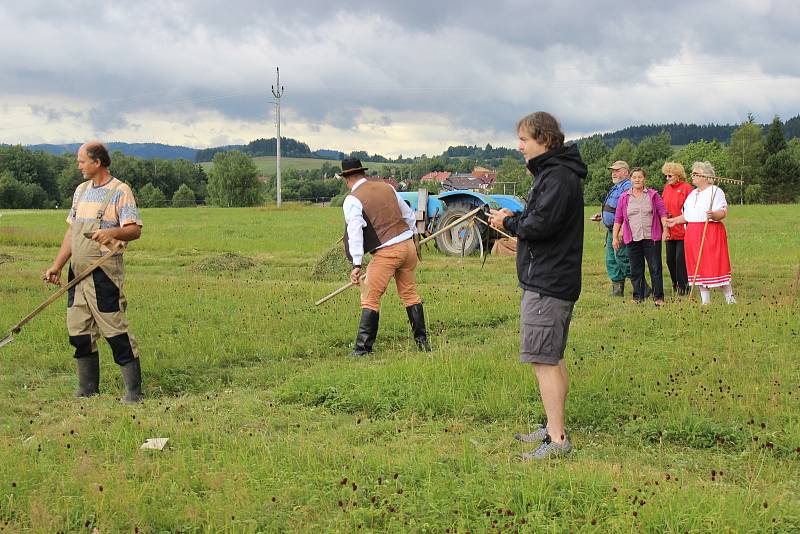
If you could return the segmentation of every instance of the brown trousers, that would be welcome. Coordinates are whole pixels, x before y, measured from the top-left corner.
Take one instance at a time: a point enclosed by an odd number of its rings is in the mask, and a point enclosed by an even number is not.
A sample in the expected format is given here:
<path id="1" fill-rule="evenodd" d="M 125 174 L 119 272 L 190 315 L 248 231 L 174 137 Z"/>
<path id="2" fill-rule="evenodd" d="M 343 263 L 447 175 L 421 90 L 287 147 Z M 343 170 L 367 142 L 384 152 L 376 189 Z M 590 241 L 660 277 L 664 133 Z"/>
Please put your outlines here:
<path id="1" fill-rule="evenodd" d="M 376 250 L 366 270 L 366 278 L 361 291 L 361 307 L 370 309 L 377 312 L 380 308 L 380 299 L 387 289 L 390 278 L 395 278 L 398 294 L 406 307 L 421 303 L 421 299 L 416 290 L 415 270 L 418 260 L 415 247 L 412 238 L 408 240 Z"/>
<path id="2" fill-rule="evenodd" d="M 491 254 L 495 256 L 516 256 L 517 248 L 517 242 L 508 238 L 500 238 L 495 241 L 492 249 Z"/>

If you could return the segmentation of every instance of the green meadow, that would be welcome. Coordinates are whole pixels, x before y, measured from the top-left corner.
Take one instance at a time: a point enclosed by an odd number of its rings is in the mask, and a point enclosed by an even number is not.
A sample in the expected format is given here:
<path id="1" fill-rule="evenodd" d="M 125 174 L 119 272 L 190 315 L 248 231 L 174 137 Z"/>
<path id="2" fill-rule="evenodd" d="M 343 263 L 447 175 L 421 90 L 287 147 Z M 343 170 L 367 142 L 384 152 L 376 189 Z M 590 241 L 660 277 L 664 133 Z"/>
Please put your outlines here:
<path id="1" fill-rule="evenodd" d="M 140 345 L 146 402 L 135 406 L 121 405 L 122 380 L 106 343 L 101 341 L 101 395 L 87 400 L 71 397 L 78 381 L 65 326 L 65 298 L 39 314 L 0 353 L 0 532 L 316 532 L 708 532 L 799 532 L 800 518 L 800 296 L 792 296 L 800 258 L 797 206 L 733 206 L 727 220 L 737 305 L 727 306 L 718 290 L 707 308 L 670 295 L 664 308 L 611 299 L 603 261 L 603 235 L 593 223 L 586 222 L 583 293 L 575 309 L 567 350 L 571 386 L 566 423 L 576 451 L 566 459 L 524 464 L 516 457 L 532 447 L 511 439 L 543 419 L 533 371 L 518 362 L 519 297 L 512 258 L 448 258 L 428 249 L 417 272 L 434 352 L 416 352 L 406 315 L 393 287 L 383 299 L 376 353 L 364 359 L 348 358 L 360 314 L 357 290 L 350 290 L 317 308 L 313 302 L 346 282 L 348 272 L 326 279 L 311 275 L 315 263 L 341 234 L 341 210 L 288 204 L 282 209 L 145 209 L 143 237 L 126 252 L 129 320 Z M 65 211 L 3 211 L 0 220 L 0 337 L 51 293 L 40 277 L 53 260 L 65 228 Z M 139 450 L 146 438 L 170 438 L 163 451 Z"/>

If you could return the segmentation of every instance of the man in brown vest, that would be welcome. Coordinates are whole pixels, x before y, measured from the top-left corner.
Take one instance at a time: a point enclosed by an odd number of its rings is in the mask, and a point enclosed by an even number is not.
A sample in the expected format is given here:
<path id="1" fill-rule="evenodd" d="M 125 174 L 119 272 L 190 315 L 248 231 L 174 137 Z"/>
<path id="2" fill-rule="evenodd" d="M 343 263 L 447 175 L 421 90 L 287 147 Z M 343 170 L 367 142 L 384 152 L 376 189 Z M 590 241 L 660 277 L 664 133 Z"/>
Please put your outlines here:
<path id="1" fill-rule="evenodd" d="M 344 200 L 343 207 L 346 226 L 344 240 L 346 256 L 352 263 L 351 279 L 356 286 L 361 284 L 361 267 L 364 254 L 369 252 L 373 257 L 366 269 L 366 286 L 361 295 L 362 314 L 352 356 L 362 356 L 370 353 L 377 334 L 379 319 L 380 300 L 388 285 L 390 278 L 394 277 L 399 295 L 405 305 L 417 347 L 423 351 L 431 351 L 427 338 L 422 302 L 416 290 L 415 271 L 418 259 L 413 239 L 416 229 L 416 222 L 413 212 L 391 186 L 381 181 L 368 181 L 365 174 L 366 169 L 357 158 L 342 159 L 342 175 L 351 191 Z"/>

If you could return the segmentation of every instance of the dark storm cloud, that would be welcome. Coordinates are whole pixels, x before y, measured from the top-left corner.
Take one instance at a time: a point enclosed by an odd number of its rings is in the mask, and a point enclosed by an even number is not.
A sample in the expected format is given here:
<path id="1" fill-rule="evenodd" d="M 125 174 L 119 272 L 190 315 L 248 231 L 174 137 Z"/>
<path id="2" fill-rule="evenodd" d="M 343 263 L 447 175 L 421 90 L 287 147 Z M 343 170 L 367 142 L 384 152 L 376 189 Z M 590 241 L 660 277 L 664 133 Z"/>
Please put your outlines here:
<path id="1" fill-rule="evenodd" d="M 799 43 L 800 8 L 792 1 L 668 2 L 551 2 L 377 1 L 353 0 L 282 3 L 251 0 L 172 2 L 105 3 L 85 0 L 7 3 L 0 7 L 0 46 L 12 52 L 0 57 L 0 95 L 24 95 L 48 102 L 61 98 L 88 101 L 90 123 L 100 129 L 127 125 L 126 114 L 143 111 L 166 114 L 216 111 L 231 119 L 262 120 L 272 116 L 271 91 L 277 65 L 281 65 L 287 115 L 316 127 L 356 128 L 364 110 L 373 110 L 388 128 L 399 112 L 443 113 L 460 128 L 506 132 L 520 115 L 536 109 L 554 110 L 573 131 L 588 131 L 669 119 L 688 121 L 735 121 L 747 106 L 774 106 L 777 114 L 797 113 L 788 97 L 775 97 L 771 103 L 754 101 L 747 80 L 800 76 L 794 53 Z M 729 92 L 721 110 L 708 103 L 708 94 L 722 88 Z M 651 68 L 672 64 L 667 73 L 647 79 Z M 56 102 L 35 109 L 63 109 Z"/>
<path id="2" fill-rule="evenodd" d="M 70 110 L 71 109 L 57 109 L 39 105 L 31 105 L 30 108 L 33 115 L 47 119 L 48 122 L 56 122 L 68 117 L 75 118 L 79 118 L 83 116 L 83 113 Z"/>
<path id="3" fill-rule="evenodd" d="M 126 118 L 124 114 L 119 111 L 119 108 L 112 106 L 103 106 L 92 108 L 88 113 L 88 117 L 89 122 L 95 131 L 100 132 L 109 132 L 117 129 L 121 129 L 129 126 L 129 122 Z"/>

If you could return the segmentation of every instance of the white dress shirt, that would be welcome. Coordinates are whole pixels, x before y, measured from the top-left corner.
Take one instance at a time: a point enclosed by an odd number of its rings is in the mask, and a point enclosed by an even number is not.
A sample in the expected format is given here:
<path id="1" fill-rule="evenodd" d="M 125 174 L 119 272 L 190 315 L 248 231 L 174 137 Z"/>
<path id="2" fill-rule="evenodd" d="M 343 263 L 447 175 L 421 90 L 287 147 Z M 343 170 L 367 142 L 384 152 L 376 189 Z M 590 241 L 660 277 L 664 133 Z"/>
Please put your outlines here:
<path id="1" fill-rule="evenodd" d="M 695 188 L 687 197 L 684 203 L 683 210 L 684 216 L 687 222 L 691 223 L 698 222 L 704 222 L 708 219 L 707 212 L 710 206 L 712 211 L 723 210 L 727 210 L 727 201 L 723 190 L 717 186 L 711 185 L 702 192 Z M 713 196 L 713 206 L 710 204 Z M 721 222 L 719 221 L 710 221 L 713 222 Z"/>

